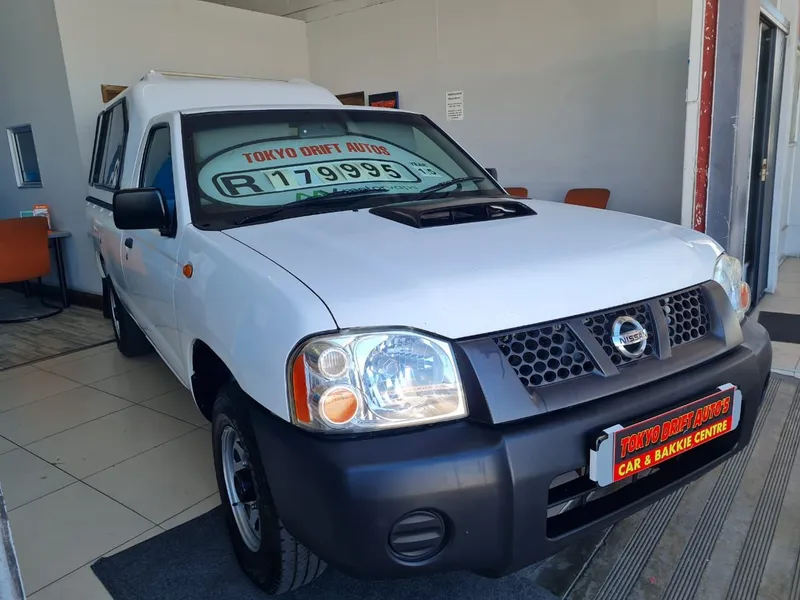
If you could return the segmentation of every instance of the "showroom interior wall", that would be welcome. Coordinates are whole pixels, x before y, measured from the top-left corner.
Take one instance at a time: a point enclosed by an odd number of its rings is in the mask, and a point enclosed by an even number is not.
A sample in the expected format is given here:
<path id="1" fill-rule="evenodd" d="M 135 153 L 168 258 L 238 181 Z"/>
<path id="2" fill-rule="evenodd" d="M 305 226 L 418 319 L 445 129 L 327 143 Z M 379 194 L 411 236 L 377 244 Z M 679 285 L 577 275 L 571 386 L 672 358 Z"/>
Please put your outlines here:
<path id="1" fill-rule="evenodd" d="M 56 15 L 52 0 L 0 0 L 0 130 L 0 218 L 19 217 L 19 210 L 30 210 L 34 204 L 49 204 L 54 212 L 54 226 L 83 232 L 86 228 L 81 199 L 85 198 L 86 184 L 77 150 L 77 137 L 60 43 Z M 31 124 L 42 180 L 42 188 L 18 189 L 6 134 L 7 127 Z M 78 259 L 79 248 L 88 247 L 88 240 L 84 234 L 80 239 L 70 240 L 67 259 L 71 281 L 86 286 L 92 273 L 82 274 Z"/>
<path id="2" fill-rule="evenodd" d="M 97 112 L 102 108 L 101 84 L 130 85 L 142 77 L 149 69 L 264 78 L 310 77 L 305 22 L 192 0 L 0 0 L 0 53 L 0 129 L 21 124 L 32 124 L 43 183 L 40 189 L 17 189 L 7 143 L 0 139 L 0 218 L 18 216 L 18 211 L 40 203 L 49 204 L 55 225 L 74 233 L 66 246 L 71 289 L 99 293 L 100 283 L 85 216 L 86 184 Z"/>
<path id="3" fill-rule="evenodd" d="M 191 0 L 55 0 L 70 93 L 74 109 L 82 160 L 87 174 L 91 154 L 96 116 L 101 107 L 100 84 L 131 85 L 151 69 L 169 71 L 265 78 L 286 79 L 294 77 L 309 78 L 308 48 L 305 22 Z"/>
<path id="4" fill-rule="evenodd" d="M 559 202 L 572 187 L 607 187 L 613 191 L 609 208 L 680 223 L 691 6 L 691 0 L 572 0 L 565 2 L 502 0 L 396 0 L 308 24 L 312 80 L 338 93 L 399 91 L 401 108 L 426 112 L 485 165 L 498 167 L 501 184 L 527 187 L 532 196 Z M 446 121 L 445 92 L 464 91 L 464 121 Z"/>

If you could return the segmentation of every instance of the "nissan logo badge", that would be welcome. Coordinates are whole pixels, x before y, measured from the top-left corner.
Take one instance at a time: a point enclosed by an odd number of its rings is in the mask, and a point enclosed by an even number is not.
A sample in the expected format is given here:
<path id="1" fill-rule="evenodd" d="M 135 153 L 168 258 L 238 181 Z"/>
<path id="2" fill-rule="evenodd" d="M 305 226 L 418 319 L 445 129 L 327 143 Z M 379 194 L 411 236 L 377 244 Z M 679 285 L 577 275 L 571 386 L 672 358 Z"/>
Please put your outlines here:
<path id="1" fill-rule="evenodd" d="M 629 316 L 622 316 L 615 320 L 612 327 L 612 342 L 614 346 L 623 356 L 634 359 L 640 357 L 644 354 L 647 344 L 648 334 L 644 327 L 635 319 Z"/>

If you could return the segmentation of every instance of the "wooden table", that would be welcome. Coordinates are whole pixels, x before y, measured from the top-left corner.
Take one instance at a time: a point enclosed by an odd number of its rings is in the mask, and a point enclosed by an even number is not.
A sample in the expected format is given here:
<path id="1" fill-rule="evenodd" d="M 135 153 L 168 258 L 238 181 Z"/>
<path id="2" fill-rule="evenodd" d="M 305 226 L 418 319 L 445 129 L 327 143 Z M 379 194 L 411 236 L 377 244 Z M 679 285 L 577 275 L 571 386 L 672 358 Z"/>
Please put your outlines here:
<path id="1" fill-rule="evenodd" d="M 69 306 L 67 282 L 63 256 L 62 241 L 67 238 L 71 237 L 71 233 L 67 231 L 51 230 L 48 236 L 50 244 L 54 251 L 59 282 L 60 293 L 62 305 L 65 308 Z"/>

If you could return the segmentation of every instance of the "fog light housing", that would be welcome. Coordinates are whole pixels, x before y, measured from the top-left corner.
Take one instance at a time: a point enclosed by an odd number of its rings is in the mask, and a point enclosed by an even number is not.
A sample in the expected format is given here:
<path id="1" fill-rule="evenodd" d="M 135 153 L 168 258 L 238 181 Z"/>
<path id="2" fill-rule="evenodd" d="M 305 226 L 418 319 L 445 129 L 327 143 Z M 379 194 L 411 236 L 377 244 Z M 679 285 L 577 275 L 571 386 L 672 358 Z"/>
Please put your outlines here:
<path id="1" fill-rule="evenodd" d="M 415 511 L 405 515 L 394 524 L 389 534 L 389 548 L 396 557 L 407 562 L 419 562 L 427 560 L 438 554 L 445 545 L 446 537 L 446 529 L 444 519 L 437 513 L 430 511 Z"/>

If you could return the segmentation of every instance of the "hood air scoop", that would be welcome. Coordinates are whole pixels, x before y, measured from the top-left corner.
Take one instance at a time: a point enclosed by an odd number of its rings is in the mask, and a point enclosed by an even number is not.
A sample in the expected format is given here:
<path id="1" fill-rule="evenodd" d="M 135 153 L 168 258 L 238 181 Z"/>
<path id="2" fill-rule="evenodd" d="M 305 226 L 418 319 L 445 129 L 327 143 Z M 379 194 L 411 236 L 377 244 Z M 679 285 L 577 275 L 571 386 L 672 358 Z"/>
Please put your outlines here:
<path id="1" fill-rule="evenodd" d="M 535 211 L 528 205 L 517 201 L 506 199 L 488 199 L 482 198 L 470 200 L 441 200 L 414 202 L 377 207 L 370 210 L 372 214 L 419 229 L 426 228 L 505 219 L 536 215 Z"/>

